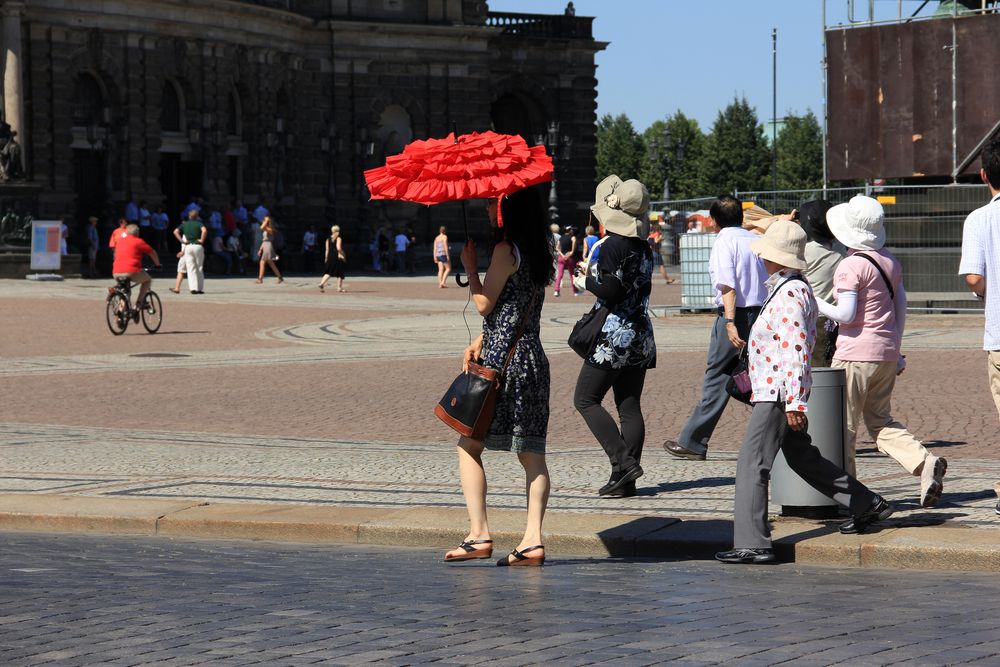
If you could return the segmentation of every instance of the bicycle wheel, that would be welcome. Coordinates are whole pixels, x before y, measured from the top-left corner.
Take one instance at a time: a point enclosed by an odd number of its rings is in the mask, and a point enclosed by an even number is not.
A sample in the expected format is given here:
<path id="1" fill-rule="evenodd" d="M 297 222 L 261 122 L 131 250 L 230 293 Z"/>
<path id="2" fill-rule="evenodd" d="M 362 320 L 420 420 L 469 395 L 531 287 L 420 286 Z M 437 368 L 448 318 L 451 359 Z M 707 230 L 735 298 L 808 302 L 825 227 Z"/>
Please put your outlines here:
<path id="1" fill-rule="evenodd" d="M 118 292 L 114 292 L 107 300 L 106 314 L 108 327 L 114 335 L 121 335 L 127 330 L 129 318 L 128 315 L 128 303 L 124 296 Z"/>
<path id="2" fill-rule="evenodd" d="M 158 331 L 162 323 L 162 309 L 161 300 L 155 292 L 151 291 L 147 293 L 141 308 L 141 317 L 143 325 L 149 334 L 153 334 Z"/>

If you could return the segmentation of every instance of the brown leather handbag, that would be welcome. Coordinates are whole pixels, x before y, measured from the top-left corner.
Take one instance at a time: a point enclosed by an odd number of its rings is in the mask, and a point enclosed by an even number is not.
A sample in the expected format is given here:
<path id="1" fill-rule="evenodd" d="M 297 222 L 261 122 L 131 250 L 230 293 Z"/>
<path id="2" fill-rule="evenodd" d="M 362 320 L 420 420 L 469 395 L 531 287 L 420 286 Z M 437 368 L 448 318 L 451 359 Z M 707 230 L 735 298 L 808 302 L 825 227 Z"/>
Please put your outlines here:
<path id="1" fill-rule="evenodd" d="M 537 293 L 532 299 L 529 306 L 520 322 L 503 365 L 499 371 L 474 362 L 469 362 L 469 370 L 459 375 L 453 382 L 434 410 L 436 416 L 461 435 L 480 442 L 484 440 L 494 416 L 498 395 L 507 369 L 512 360 L 519 340 L 536 301 Z"/>

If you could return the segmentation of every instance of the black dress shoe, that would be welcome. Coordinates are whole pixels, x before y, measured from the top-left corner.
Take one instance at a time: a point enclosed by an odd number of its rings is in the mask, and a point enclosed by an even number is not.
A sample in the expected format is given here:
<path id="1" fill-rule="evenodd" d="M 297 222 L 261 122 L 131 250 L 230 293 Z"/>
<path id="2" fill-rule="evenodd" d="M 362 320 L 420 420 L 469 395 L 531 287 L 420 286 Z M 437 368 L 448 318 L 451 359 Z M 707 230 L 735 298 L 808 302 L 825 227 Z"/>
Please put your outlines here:
<path id="1" fill-rule="evenodd" d="M 612 474 L 607 483 L 600 488 L 598 492 L 599 496 L 604 496 L 608 494 L 609 490 L 615 487 L 618 483 L 620 476 L 616 476 L 615 474 Z"/>
<path id="2" fill-rule="evenodd" d="M 668 440 L 663 443 L 663 448 L 669 453 L 677 457 L 692 460 L 698 460 L 702 461 L 706 460 L 706 454 L 694 452 L 682 446 L 677 442 L 672 440 Z"/>
<path id="3" fill-rule="evenodd" d="M 843 534 L 856 534 L 864 532 L 865 529 L 871 525 L 887 518 L 893 513 L 894 509 L 885 499 L 880 496 L 876 495 L 875 498 L 869 508 L 860 514 L 853 517 L 839 527 L 839 531 Z"/>
<path id="4" fill-rule="evenodd" d="M 773 549 L 769 548 L 739 548 L 728 551 L 720 552 L 715 555 L 716 560 L 727 563 L 746 564 L 762 564 L 775 562 L 776 558 Z"/>
<path id="5" fill-rule="evenodd" d="M 599 491 L 599 495 L 609 495 L 615 493 L 631 482 L 633 482 L 645 473 L 639 464 L 635 464 L 630 468 L 621 473 L 621 475 L 617 480 L 613 479 Z"/>
<path id="6" fill-rule="evenodd" d="M 634 481 L 623 485 L 615 491 L 605 493 L 604 497 L 632 497 L 636 495 L 636 486 Z"/>

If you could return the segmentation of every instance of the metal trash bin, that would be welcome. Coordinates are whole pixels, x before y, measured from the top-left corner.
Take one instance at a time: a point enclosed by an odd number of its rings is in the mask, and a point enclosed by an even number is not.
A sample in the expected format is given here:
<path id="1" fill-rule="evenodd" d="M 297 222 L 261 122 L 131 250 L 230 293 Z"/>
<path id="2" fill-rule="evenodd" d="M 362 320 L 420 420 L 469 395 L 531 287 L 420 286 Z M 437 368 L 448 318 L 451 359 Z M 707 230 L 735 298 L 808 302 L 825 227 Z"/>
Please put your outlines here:
<path id="1" fill-rule="evenodd" d="M 812 373 L 812 386 L 808 403 L 808 432 L 823 457 L 840 467 L 845 469 L 846 397 L 846 370 L 837 368 L 813 368 Z M 772 501 L 782 506 L 782 515 L 809 518 L 837 518 L 840 504 L 816 490 L 793 471 L 788 465 L 783 454 L 779 451 L 772 468 L 771 477 Z"/>

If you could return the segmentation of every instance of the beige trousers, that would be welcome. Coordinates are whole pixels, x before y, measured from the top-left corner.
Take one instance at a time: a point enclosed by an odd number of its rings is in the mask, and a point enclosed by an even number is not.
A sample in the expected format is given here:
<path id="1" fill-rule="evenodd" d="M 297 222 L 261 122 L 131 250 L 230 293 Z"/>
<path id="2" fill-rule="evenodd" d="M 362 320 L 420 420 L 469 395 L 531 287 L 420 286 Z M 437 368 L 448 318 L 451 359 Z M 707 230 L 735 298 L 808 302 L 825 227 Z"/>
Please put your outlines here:
<path id="1" fill-rule="evenodd" d="M 894 459 L 913 475 L 920 475 L 924 461 L 931 454 L 903 425 L 891 416 L 891 395 L 896 381 L 897 361 L 873 362 L 847 362 L 834 359 L 831 367 L 846 369 L 847 429 L 845 447 L 845 468 L 852 476 L 856 475 L 855 457 L 857 433 L 862 418 L 878 449 Z"/>

